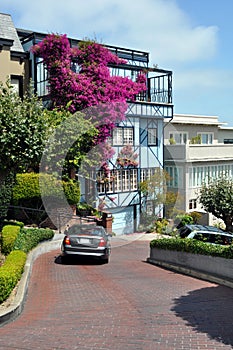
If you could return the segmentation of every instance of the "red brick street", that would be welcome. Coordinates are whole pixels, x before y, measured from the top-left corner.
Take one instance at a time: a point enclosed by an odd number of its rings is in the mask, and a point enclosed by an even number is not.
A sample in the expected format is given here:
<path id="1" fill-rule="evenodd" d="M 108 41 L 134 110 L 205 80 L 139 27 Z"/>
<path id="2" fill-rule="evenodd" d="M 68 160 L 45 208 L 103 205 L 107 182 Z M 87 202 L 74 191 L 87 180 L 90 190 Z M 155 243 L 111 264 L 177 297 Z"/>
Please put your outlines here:
<path id="1" fill-rule="evenodd" d="M 26 301 L 22 314 L 14 321 L 0 328 L 0 349 L 11 350 L 34 350 L 38 349 L 47 350 L 71 350 L 75 349 L 84 350 L 104 350 L 108 349 L 115 350 L 139 350 L 222 349 L 233 349 L 233 343 L 233 293 L 232 289 L 179 274 L 146 263 L 146 259 L 149 255 L 149 242 L 137 240 L 124 245 L 118 244 L 113 245 L 111 260 L 109 264 L 103 265 L 90 261 L 70 262 L 66 264 L 60 264 L 59 250 L 46 253 L 38 257 L 34 264 Z"/>

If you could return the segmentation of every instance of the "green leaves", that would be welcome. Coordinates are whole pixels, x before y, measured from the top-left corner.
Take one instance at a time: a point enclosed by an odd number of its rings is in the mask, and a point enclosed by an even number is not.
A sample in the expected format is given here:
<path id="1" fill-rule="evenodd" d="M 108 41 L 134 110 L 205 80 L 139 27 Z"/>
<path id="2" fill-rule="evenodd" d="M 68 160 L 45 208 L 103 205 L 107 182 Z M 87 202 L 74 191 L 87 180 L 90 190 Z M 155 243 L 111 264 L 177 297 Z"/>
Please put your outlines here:
<path id="1" fill-rule="evenodd" d="M 233 213 L 233 180 L 225 175 L 221 175 L 218 179 L 209 179 L 208 183 L 204 183 L 202 186 L 199 199 L 203 206 L 205 210 L 211 213 L 217 217 L 223 220 L 226 225 L 226 230 L 232 231 Z"/>
<path id="2" fill-rule="evenodd" d="M 13 201 L 15 205 L 20 205 L 32 207 L 36 208 L 41 206 L 42 202 L 41 195 L 41 187 L 43 187 L 44 196 L 56 198 L 58 202 L 63 194 L 63 191 L 61 194 L 60 188 L 63 188 L 64 193 L 69 204 L 75 204 L 79 203 L 80 197 L 80 192 L 79 183 L 70 179 L 66 181 L 60 180 L 51 175 L 43 173 L 38 174 L 36 173 L 25 173 L 23 174 L 17 174 L 16 179 L 16 183 L 13 189 Z"/>
<path id="3" fill-rule="evenodd" d="M 150 247 L 155 248 L 167 250 L 173 250 L 185 252 L 189 253 L 206 255 L 215 256 L 231 259 L 233 259 L 233 245 L 226 246 L 210 244 L 192 239 L 170 238 L 164 238 L 160 239 L 155 239 L 150 242 Z"/>
<path id="4" fill-rule="evenodd" d="M 47 133 L 48 121 L 47 115 L 48 111 L 44 110 L 43 106 L 39 99 L 29 91 L 29 93 L 25 95 L 23 100 L 13 91 L 8 80 L 5 87 L 0 82 L 0 155 L 1 169 L 11 169 L 15 172 L 21 169 L 23 169 L 38 163 L 42 154 Z"/>
<path id="5" fill-rule="evenodd" d="M 18 235 L 16 240 L 15 242 L 14 249 L 22 251 L 26 253 L 38 245 L 40 242 L 51 239 L 54 235 L 54 234 L 53 230 L 49 229 L 41 229 L 33 228 L 27 229 L 23 228 Z"/>

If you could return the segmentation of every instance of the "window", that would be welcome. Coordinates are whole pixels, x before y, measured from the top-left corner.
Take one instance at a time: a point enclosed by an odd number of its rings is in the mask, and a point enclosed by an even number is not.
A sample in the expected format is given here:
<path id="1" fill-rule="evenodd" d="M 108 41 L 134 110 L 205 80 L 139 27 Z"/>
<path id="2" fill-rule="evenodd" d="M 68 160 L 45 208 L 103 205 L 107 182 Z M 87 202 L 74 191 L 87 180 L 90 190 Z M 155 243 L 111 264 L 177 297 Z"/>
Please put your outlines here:
<path id="1" fill-rule="evenodd" d="M 148 145 L 152 146 L 156 146 L 157 144 L 157 128 L 148 128 Z"/>
<path id="2" fill-rule="evenodd" d="M 22 76 L 12 75 L 11 74 L 11 78 L 10 82 L 12 87 L 13 87 L 13 91 L 19 95 L 21 97 L 23 97 L 23 78 Z"/>
<path id="3" fill-rule="evenodd" d="M 48 74 L 43 62 L 43 59 L 38 57 L 36 59 L 36 69 L 37 81 L 37 92 L 38 96 L 41 96 L 48 95 L 49 91 L 48 90 Z"/>
<path id="4" fill-rule="evenodd" d="M 115 127 L 117 128 L 113 129 L 113 145 L 133 145 L 134 141 L 134 135 L 133 128 L 131 127 Z"/>
<path id="5" fill-rule="evenodd" d="M 138 186 L 137 171 L 137 169 L 131 169 L 130 172 L 130 190 L 132 191 L 137 190 Z"/>
<path id="6" fill-rule="evenodd" d="M 165 171 L 168 173 L 169 177 L 168 184 L 167 182 L 168 187 L 177 188 L 183 188 L 183 168 L 181 167 L 167 166 L 166 168 L 165 166 Z"/>
<path id="7" fill-rule="evenodd" d="M 197 207 L 197 200 L 196 199 L 192 199 L 190 200 L 189 201 L 189 210 L 196 209 Z"/>
<path id="8" fill-rule="evenodd" d="M 233 144 L 233 139 L 224 139 L 224 144 Z"/>
<path id="9" fill-rule="evenodd" d="M 125 192 L 136 191 L 138 188 L 138 170 L 136 169 L 121 169 L 117 170 L 111 170 L 107 177 L 102 171 L 98 172 L 97 177 L 97 191 L 100 193 L 110 193 Z"/>
<path id="10" fill-rule="evenodd" d="M 233 165 L 223 164 L 225 165 L 200 166 L 194 167 L 190 167 L 189 170 L 189 187 L 193 188 L 200 187 L 201 187 L 203 183 L 208 183 L 210 179 L 214 179 L 219 177 L 223 175 L 226 175 L 232 177 L 233 175 Z"/>
<path id="11" fill-rule="evenodd" d="M 213 133 L 198 133 L 199 136 L 200 134 L 201 140 L 201 144 L 213 144 Z"/>
<path id="12" fill-rule="evenodd" d="M 141 182 L 148 180 L 154 175 L 157 170 L 158 172 L 158 168 L 142 168 L 140 174 L 140 175 Z"/>
<path id="13" fill-rule="evenodd" d="M 175 133 L 170 133 L 169 135 L 169 139 L 173 139 L 175 142 L 175 144 L 185 144 L 187 143 L 188 135 L 186 132 L 173 132 Z"/>

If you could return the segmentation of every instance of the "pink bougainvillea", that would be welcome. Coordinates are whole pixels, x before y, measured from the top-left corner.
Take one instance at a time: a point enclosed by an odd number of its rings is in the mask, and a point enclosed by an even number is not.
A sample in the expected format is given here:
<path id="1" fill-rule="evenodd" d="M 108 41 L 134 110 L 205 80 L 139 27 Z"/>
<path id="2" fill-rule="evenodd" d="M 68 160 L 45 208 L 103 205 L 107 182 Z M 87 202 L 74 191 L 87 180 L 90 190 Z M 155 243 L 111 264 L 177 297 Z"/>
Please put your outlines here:
<path id="1" fill-rule="evenodd" d="M 134 153 L 134 151 L 131 145 L 125 145 L 121 150 L 118 155 L 116 163 L 119 167 L 137 167 L 138 165 L 138 160 L 137 162 L 138 154 L 136 153 Z"/>
<path id="2" fill-rule="evenodd" d="M 127 77 L 116 76 L 112 76 L 108 64 L 126 64 L 127 62 L 119 58 L 102 45 L 92 41 L 86 41 L 80 42 L 79 47 L 71 48 L 70 43 L 66 35 L 49 34 L 38 44 L 32 47 L 32 52 L 43 58 L 48 71 L 49 83 L 49 91 L 52 104 L 58 108 L 67 106 L 71 112 L 81 111 L 92 106 L 99 106 L 98 115 L 92 114 L 92 119 L 98 123 L 99 134 L 96 143 L 104 142 L 111 134 L 112 129 L 115 127 L 116 123 L 124 119 L 127 108 L 127 100 L 135 100 L 135 96 L 139 93 L 146 90 L 146 76 L 140 71 L 135 82 Z M 71 69 L 72 65 L 76 65 L 76 69 Z"/>

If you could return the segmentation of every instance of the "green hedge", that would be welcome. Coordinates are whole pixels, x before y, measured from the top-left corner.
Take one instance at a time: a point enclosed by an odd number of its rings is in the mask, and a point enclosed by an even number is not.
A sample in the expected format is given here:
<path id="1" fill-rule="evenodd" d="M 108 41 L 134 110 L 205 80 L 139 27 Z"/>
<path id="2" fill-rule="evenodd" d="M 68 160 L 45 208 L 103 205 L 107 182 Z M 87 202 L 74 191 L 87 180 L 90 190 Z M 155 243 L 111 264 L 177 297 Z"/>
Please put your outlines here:
<path id="1" fill-rule="evenodd" d="M 12 225 L 7 225 L 3 227 L 1 235 L 1 250 L 4 255 L 8 255 L 12 250 L 13 248 L 18 235 L 19 235 L 20 231 L 20 226 Z"/>
<path id="2" fill-rule="evenodd" d="M 39 174 L 35 173 L 25 173 L 23 174 L 17 174 L 16 179 L 16 183 L 13 189 L 12 203 L 15 205 L 19 205 L 27 207 L 37 208 L 41 208 L 41 185 L 43 188 L 43 197 L 55 198 L 59 203 L 59 199 L 62 199 L 64 194 L 69 204 L 78 204 L 80 200 L 80 193 L 79 182 L 71 180 L 63 181 L 57 179 L 53 176 L 48 174 L 42 173 Z M 61 188 L 63 189 L 61 192 Z"/>
<path id="3" fill-rule="evenodd" d="M 229 259 L 233 259 L 233 244 L 228 246 L 216 245 L 199 241 L 193 239 L 169 238 L 163 238 L 161 239 L 155 239 L 150 242 L 150 247 L 155 248 L 167 250 L 173 250 L 191 253 L 196 254 L 207 255 L 225 258 Z"/>
<path id="4" fill-rule="evenodd" d="M 26 253 L 25 253 L 21 251 L 12 251 L 6 258 L 6 259 L 3 265 L 1 266 L 0 271 L 0 303 L 1 303 L 7 299 L 16 285 L 19 280 L 20 279 L 24 269 L 24 267 L 26 260 Z"/>
<path id="5" fill-rule="evenodd" d="M 26 253 L 36 246 L 42 241 L 51 239 L 54 234 L 53 230 L 49 229 L 28 228 L 30 229 L 21 228 L 21 223 L 18 223 L 18 227 L 16 223 L 13 225 L 7 225 L 3 227 L 2 234 L 2 252 L 7 256 L 4 263 L 0 268 L 0 304 L 7 299 L 16 285 L 20 279 L 23 272 L 26 259 L 27 255 Z"/>
<path id="6" fill-rule="evenodd" d="M 41 242 L 47 240 L 52 239 L 54 235 L 54 231 L 50 229 L 45 229 L 39 228 L 41 229 L 35 228 L 23 228 L 18 235 L 16 241 L 15 239 L 14 249 L 17 250 L 21 250 L 27 253 L 28 252 L 35 247 Z"/>

